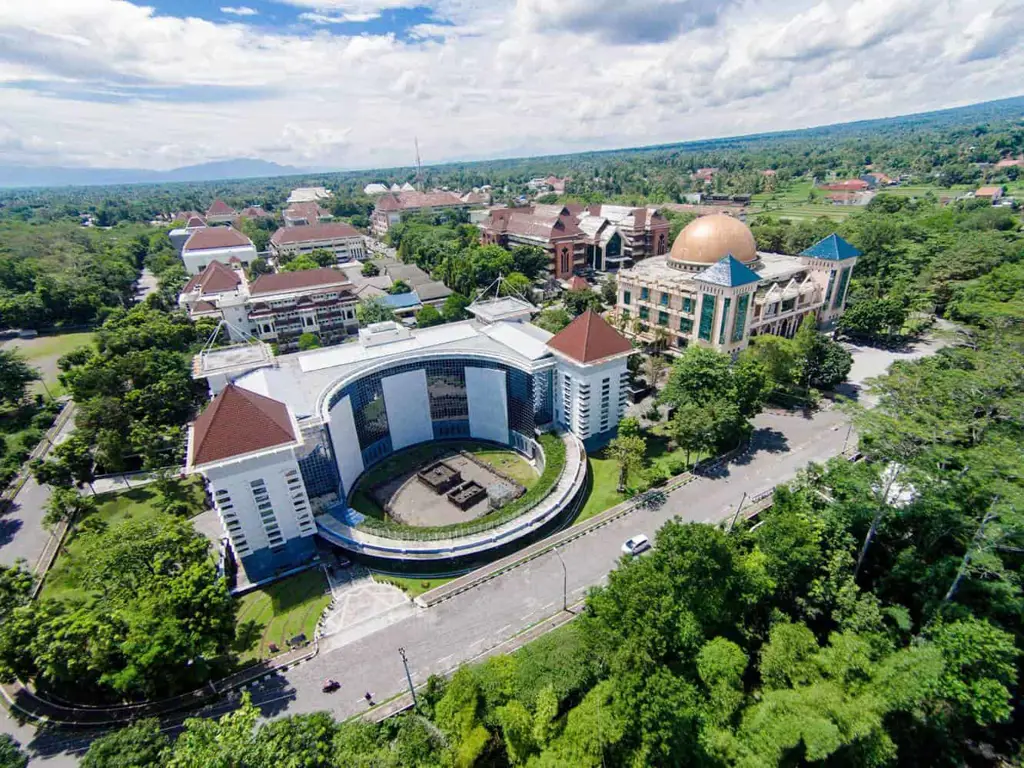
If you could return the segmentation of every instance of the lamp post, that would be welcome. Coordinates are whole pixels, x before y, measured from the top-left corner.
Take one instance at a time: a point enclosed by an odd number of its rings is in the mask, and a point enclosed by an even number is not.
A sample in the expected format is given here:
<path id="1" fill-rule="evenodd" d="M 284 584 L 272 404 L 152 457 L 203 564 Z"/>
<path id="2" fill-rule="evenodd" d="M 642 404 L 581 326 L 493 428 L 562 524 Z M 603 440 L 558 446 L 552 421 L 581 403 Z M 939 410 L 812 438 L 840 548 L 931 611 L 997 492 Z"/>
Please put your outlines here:
<path id="1" fill-rule="evenodd" d="M 556 546 L 552 550 L 557 557 L 561 565 L 563 572 L 563 605 L 562 610 L 567 612 L 567 570 L 563 559 Z"/>
<path id="2" fill-rule="evenodd" d="M 398 651 L 402 659 L 405 672 L 410 692 L 413 702 L 413 708 L 415 709 L 418 705 L 416 695 L 408 665 L 407 656 L 404 647 L 400 647 Z"/>

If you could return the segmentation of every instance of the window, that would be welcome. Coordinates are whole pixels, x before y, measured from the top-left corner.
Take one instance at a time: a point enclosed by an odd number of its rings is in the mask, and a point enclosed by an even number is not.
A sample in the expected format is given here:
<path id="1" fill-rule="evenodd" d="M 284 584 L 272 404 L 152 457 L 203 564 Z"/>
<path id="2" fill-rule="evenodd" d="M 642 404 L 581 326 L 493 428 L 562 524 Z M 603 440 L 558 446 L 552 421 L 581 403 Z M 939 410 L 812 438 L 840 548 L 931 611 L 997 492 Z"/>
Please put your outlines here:
<path id="1" fill-rule="evenodd" d="M 687 318 L 680 318 L 679 325 L 679 331 L 686 333 L 691 333 L 693 326 L 693 321 Z"/>
<path id="2" fill-rule="evenodd" d="M 693 299 L 688 297 L 683 297 L 682 310 L 685 313 L 692 314 L 694 301 Z"/>
<path id="3" fill-rule="evenodd" d="M 844 302 L 848 279 L 852 268 L 849 267 L 842 270 L 839 280 L 839 284 L 833 300 L 832 308 L 839 308 Z"/>
<path id="4" fill-rule="evenodd" d="M 631 304 L 631 291 L 625 290 L 623 293 L 623 302 L 626 306 Z"/>
<path id="5" fill-rule="evenodd" d="M 715 313 L 715 307 L 716 299 L 714 295 L 710 294 L 703 294 L 701 309 L 699 331 L 699 338 L 710 343 L 713 330 L 713 325 Z"/>
<path id="6" fill-rule="evenodd" d="M 658 324 L 664 326 L 668 325 L 669 320 L 668 313 L 663 311 L 658 311 Z"/>
<path id="7" fill-rule="evenodd" d="M 829 276 L 826 293 L 825 292 L 824 303 L 827 306 L 832 296 L 835 281 L 837 274 L 836 270 L 831 270 Z"/>
<path id="8" fill-rule="evenodd" d="M 649 300 L 649 289 L 646 287 L 641 287 L 641 294 L 640 298 L 643 302 Z"/>
<path id="9" fill-rule="evenodd" d="M 748 293 L 738 298 L 737 302 L 736 315 L 734 322 L 731 339 L 734 343 L 742 340 L 744 334 L 746 317 L 750 297 Z"/>
<path id="10" fill-rule="evenodd" d="M 648 308 L 644 307 L 640 307 L 639 312 L 639 317 L 643 320 L 647 320 L 649 316 L 649 312 Z"/>
<path id="11" fill-rule="evenodd" d="M 669 294 L 666 292 L 662 292 L 660 296 L 660 305 L 665 307 L 669 307 Z"/>
<path id="12" fill-rule="evenodd" d="M 626 309 L 622 309 L 621 312 L 623 318 L 627 318 L 627 319 L 631 317 L 630 311 Z"/>

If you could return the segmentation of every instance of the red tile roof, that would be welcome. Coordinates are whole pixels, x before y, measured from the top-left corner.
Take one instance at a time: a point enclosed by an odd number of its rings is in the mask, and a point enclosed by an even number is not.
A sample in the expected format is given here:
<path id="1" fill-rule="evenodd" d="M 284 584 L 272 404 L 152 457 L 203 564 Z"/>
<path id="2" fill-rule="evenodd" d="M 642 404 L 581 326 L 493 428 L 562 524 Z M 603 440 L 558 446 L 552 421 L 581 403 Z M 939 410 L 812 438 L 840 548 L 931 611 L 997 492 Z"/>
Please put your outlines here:
<path id="1" fill-rule="evenodd" d="M 308 225 L 316 224 L 322 217 L 331 217 L 330 213 L 324 209 L 315 201 L 292 203 L 284 212 L 284 217 L 292 220 L 305 219 Z"/>
<path id="2" fill-rule="evenodd" d="M 423 193 L 415 191 L 409 192 L 391 193 L 383 196 L 378 200 L 376 205 L 379 210 L 389 210 L 393 211 L 437 207 L 462 207 L 466 205 L 456 194 L 449 192 L 437 192 Z"/>
<path id="3" fill-rule="evenodd" d="M 191 464 L 198 465 L 218 461 L 294 442 L 296 438 L 286 404 L 243 389 L 233 384 L 228 384 L 211 402 L 194 422 L 191 444 Z"/>
<path id="4" fill-rule="evenodd" d="M 819 189 L 835 191 L 864 191 L 868 189 L 870 185 L 865 181 L 861 179 L 851 179 L 830 183 L 820 185 Z"/>
<path id="5" fill-rule="evenodd" d="M 184 292 L 189 293 L 196 289 L 200 290 L 201 295 L 220 293 L 234 290 L 242 281 L 237 272 L 218 261 L 214 260 L 200 273 L 189 280 L 185 287 Z"/>
<path id="6" fill-rule="evenodd" d="M 260 206 L 249 206 L 240 212 L 238 216 L 250 218 L 261 218 L 268 217 L 272 214 L 269 213 Z"/>
<path id="7" fill-rule="evenodd" d="M 590 286 L 585 279 L 575 274 L 569 282 L 569 290 L 590 290 Z"/>
<path id="8" fill-rule="evenodd" d="M 298 290 L 306 288 L 316 288 L 330 285 L 343 284 L 347 287 L 352 286 L 345 273 L 331 268 L 320 268 L 315 269 L 260 275 L 250 286 L 250 295 L 255 295 Z"/>
<path id="9" fill-rule="evenodd" d="M 200 216 L 197 215 L 189 217 L 184 227 L 194 229 L 201 228 L 206 226 L 206 223 Z"/>
<path id="10" fill-rule="evenodd" d="M 220 248 L 243 247 L 253 247 L 252 241 L 233 227 L 225 226 L 209 227 L 197 230 L 189 237 L 184 246 L 184 251 L 196 251 Z"/>
<path id="11" fill-rule="evenodd" d="M 206 212 L 207 217 L 214 215 L 218 216 L 231 215 L 236 215 L 236 211 L 219 199 L 215 199 Z"/>
<path id="12" fill-rule="evenodd" d="M 578 362 L 591 363 L 616 355 L 631 351 L 632 347 L 630 342 L 604 320 L 602 316 L 592 310 L 587 310 L 560 332 L 547 341 L 547 346 Z"/>
<path id="13" fill-rule="evenodd" d="M 978 188 L 974 195 L 977 197 L 994 197 L 1002 194 L 1002 188 L 999 186 L 984 186 Z"/>
<path id="14" fill-rule="evenodd" d="M 280 245 L 311 241 L 330 240 L 345 238 L 361 238 L 361 233 L 346 222 L 319 224 L 315 223 L 304 226 L 279 228 L 271 238 L 271 244 Z"/>

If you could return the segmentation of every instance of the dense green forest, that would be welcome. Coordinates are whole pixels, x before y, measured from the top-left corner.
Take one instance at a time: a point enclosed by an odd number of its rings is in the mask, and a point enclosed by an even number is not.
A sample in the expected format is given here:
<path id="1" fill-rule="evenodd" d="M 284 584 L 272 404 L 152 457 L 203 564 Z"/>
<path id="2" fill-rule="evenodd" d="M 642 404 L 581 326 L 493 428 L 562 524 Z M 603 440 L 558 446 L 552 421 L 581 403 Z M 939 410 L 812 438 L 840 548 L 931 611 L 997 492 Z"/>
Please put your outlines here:
<path id="1" fill-rule="evenodd" d="M 772 509 L 728 532 L 707 525 L 670 523 L 658 532 L 651 555 L 621 562 L 605 586 L 592 589 L 579 619 L 517 653 L 462 668 L 449 680 L 432 679 L 421 697 L 421 710 L 377 724 L 335 722 L 326 714 L 294 716 L 259 725 L 257 710 L 247 703 L 220 721 L 192 719 L 174 741 L 146 721 L 95 742 L 84 764 L 114 767 L 133 754 L 139 765 L 488 766 L 787 766 L 948 766 L 1020 764 L 1020 681 L 1023 634 L 1020 571 L 1024 540 L 1024 420 L 1024 257 L 1019 223 L 971 203 L 943 207 L 932 201 L 907 202 L 881 198 L 868 211 L 850 218 L 841 231 L 865 251 L 855 285 L 857 303 L 891 302 L 903 311 L 902 328 L 876 327 L 882 337 L 904 332 L 913 314 L 935 308 L 962 325 L 947 347 L 932 357 L 898 364 L 871 385 L 878 407 L 852 410 L 864 459 L 811 465 L 793 482 L 777 488 Z M 754 349 L 733 369 L 709 351 L 687 354 L 671 368 L 663 396 L 682 410 L 719 412 L 725 443 L 755 414 L 787 354 L 798 361 L 796 377 L 842 378 L 847 361 L 798 337 L 789 349 Z M 757 239 L 797 249 L 821 237 L 820 224 L 755 223 Z"/>

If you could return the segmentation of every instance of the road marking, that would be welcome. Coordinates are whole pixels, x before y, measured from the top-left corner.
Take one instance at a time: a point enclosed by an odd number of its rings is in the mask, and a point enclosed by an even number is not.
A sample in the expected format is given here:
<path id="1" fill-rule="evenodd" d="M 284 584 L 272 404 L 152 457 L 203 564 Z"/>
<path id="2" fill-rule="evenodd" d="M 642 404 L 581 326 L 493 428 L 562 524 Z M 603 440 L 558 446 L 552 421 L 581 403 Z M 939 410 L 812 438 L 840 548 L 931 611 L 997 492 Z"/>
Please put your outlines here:
<path id="1" fill-rule="evenodd" d="M 498 630 L 497 631 L 497 635 L 501 635 L 507 630 L 511 628 L 511 624 L 506 624 Z"/>

